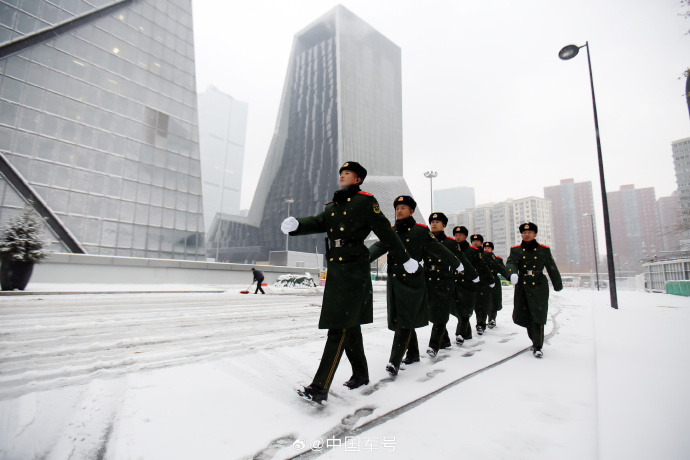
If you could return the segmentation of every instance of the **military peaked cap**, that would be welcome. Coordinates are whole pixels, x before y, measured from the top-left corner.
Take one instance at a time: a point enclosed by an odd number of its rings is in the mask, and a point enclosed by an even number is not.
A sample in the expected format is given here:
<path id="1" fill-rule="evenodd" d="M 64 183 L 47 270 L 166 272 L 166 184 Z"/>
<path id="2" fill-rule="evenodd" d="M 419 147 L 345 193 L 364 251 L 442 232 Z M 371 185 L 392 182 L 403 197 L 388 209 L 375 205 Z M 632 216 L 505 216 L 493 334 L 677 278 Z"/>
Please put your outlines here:
<path id="1" fill-rule="evenodd" d="M 444 214 L 440 212 L 435 212 L 430 215 L 428 220 L 431 225 L 432 220 L 437 220 L 442 222 L 445 227 L 448 223 L 448 219 L 445 214 Z"/>
<path id="2" fill-rule="evenodd" d="M 397 197 L 394 201 L 393 206 L 394 204 L 394 208 L 398 206 L 396 205 L 403 204 L 404 204 L 408 206 L 413 210 L 415 210 L 417 205 L 416 201 L 410 196 L 404 195 L 402 195 Z"/>
<path id="3" fill-rule="evenodd" d="M 469 233 L 468 230 L 466 227 L 462 226 L 455 226 L 453 230 L 453 235 L 455 235 L 457 233 L 461 233 L 468 237 Z"/>
<path id="4" fill-rule="evenodd" d="M 346 170 L 350 171 L 357 175 L 361 180 L 363 182 L 367 174 L 367 170 L 363 166 L 356 162 L 352 161 L 348 161 L 343 164 L 339 170 L 339 174 Z"/>
<path id="5" fill-rule="evenodd" d="M 473 234 L 470 239 L 471 242 L 477 240 L 481 241 L 483 244 L 484 240 L 484 239 L 482 235 L 480 234 Z"/>
<path id="6" fill-rule="evenodd" d="M 531 222 L 527 222 L 519 226 L 519 232 L 521 233 L 525 231 L 526 230 L 531 230 L 535 232 L 536 233 L 538 233 L 538 229 L 537 225 Z"/>
<path id="7" fill-rule="evenodd" d="M 494 244 L 492 242 L 486 241 L 488 242 L 484 242 L 483 245 L 486 249 L 486 247 L 490 247 L 493 251 L 494 247 Z"/>

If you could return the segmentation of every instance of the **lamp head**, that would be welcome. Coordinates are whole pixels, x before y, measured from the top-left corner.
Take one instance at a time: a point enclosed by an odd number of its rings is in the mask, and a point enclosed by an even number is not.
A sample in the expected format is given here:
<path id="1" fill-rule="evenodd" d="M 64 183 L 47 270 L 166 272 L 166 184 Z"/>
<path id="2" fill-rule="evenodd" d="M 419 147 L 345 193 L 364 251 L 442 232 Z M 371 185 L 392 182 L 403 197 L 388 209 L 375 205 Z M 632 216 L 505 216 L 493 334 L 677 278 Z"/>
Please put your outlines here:
<path id="1" fill-rule="evenodd" d="M 563 60 L 568 60 L 574 58 L 579 52 L 580 47 L 579 47 L 575 45 L 567 45 L 560 50 L 558 54 L 559 58 Z"/>

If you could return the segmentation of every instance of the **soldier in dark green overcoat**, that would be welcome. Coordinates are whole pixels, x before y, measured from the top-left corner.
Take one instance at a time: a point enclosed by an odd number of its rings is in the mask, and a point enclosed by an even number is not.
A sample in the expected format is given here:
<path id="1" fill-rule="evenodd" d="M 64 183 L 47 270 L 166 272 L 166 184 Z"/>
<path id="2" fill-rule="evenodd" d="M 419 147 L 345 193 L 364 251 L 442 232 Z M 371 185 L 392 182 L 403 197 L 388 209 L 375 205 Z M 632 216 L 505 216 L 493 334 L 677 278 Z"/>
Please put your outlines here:
<path id="1" fill-rule="evenodd" d="M 353 376 L 344 384 L 353 389 L 369 382 L 368 368 L 364 351 L 360 325 L 373 322 L 373 295 L 370 272 L 369 253 L 363 241 L 372 230 L 387 246 L 387 250 L 412 274 L 419 268 L 418 262 L 410 258 L 373 195 L 360 190 L 359 186 L 366 176 L 366 170 L 358 162 L 348 161 L 339 169 L 341 189 L 334 193 L 333 201 L 327 204 L 324 211 L 316 216 L 299 218 L 289 217 L 281 224 L 281 231 L 292 236 L 325 232 L 328 238 L 327 265 L 328 273 L 319 323 L 319 329 L 328 329 L 328 335 L 322 358 L 312 384 L 299 391 L 299 395 L 319 403 L 327 398 L 334 375 L 344 350 L 352 366 Z"/>
<path id="2" fill-rule="evenodd" d="M 467 237 L 469 233 L 466 227 L 462 226 L 456 226 L 453 230 L 453 235 L 457 246 L 465 258 L 471 264 L 465 267 L 464 273 L 459 273 L 456 277 L 455 302 L 455 308 L 452 312 L 458 319 L 458 323 L 456 329 L 456 343 L 462 345 L 464 341 L 472 338 L 472 329 L 470 324 L 470 320 L 475 308 L 475 299 L 477 295 L 477 284 L 480 280 L 480 274 L 488 275 L 489 271 L 478 250 L 467 241 Z"/>
<path id="3" fill-rule="evenodd" d="M 446 326 L 449 319 L 450 311 L 454 308 L 455 276 L 457 272 L 464 270 L 464 265 L 455 266 L 444 263 L 442 259 L 433 257 L 430 255 L 424 258 L 424 266 L 427 285 L 429 320 L 433 324 L 427 353 L 434 358 L 440 349 L 451 347 Z M 449 219 L 442 212 L 435 212 L 428 217 L 431 231 L 438 241 L 451 251 L 455 251 L 457 245 L 445 235 L 444 230 Z"/>
<path id="4" fill-rule="evenodd" d="M 497 314 L 502 308 L 502 288 L 500 276 L 501 274 L 505 279 L 509 279 L 509 275 L 506 269 L 502 258 L 494 253 L 494 243 L 487 241 L 483 243 L 484 253 L 488 261 L 494 280 L 495 285 L 492 289 L 492 306 L 489 311 L 488 318 L 487 327 L 491 329 L 496 327 L 496 322 Z"/>
<path id="5" fill-rule="evenodd" d="M 556 292 L 562 290 L 562 280 L 549 247 L 539 244 L 536 239 L 538 229 L 535 223 L 530 222 L 520 225 L 519 230 L 523 240 L 521 244 L 511 248 L 506 265 L 507 270 L 510 275 L 510 280 L 515 286 L 513 320 L 516 324 L 526 328 L 533 345 L 533 355 L 539 359 L 543 356 L 542 348 L 544 339 L 544 326 L 547 322 L 549 290 L 549 284 L 543 272 L 545 267 Z"/>
<path id="6" fill-rule="evenodd" d="M 484 253 L 482 244 L 485 238 L 480 234 L 473 234 L 470 238 L 470 243 L 471 247 L 475 248 L 479 254 L 479 259 L 482 263 L 482 267 L 480 273 L 480 280 L 477 284 L 477 291 L 475 297 L 476 328 L 478 335 L 482 335 L 486 329 L 488 315 L 492 307 L 492 290 L 495 286 L 494 276 L 491 272 L 489 257 Z"/>
<path id="7" fill-rule="evenodd" d="M 387 262 L 387 286 L 388 328 L 395 332 L 389 363 L 386 368 L 392 375 L 397 375 L 406 350 L 408 350 L 406 361 L 407 365 L 419 361 L 419 351 L 415 329 L 427 325 L 428 312 L 425 275 L 422 271 L 412 274 L 407 274 L 393 256 L 389 255 Z M 401 195 L 395 199 L 393 204 L 396 212 L 396 222 L 394 227 L 410 257 L 418 261 L 430 258 L 441 261 L 448 266 L 459 267 L 460 261 L 435 238 L 426 225 L 417 223 L 412 215 L 417 205 L 411 196 Z M 369 248 L 371 261 L 376 260 L 389 250 L 383 242 L 377 242 Z"/>

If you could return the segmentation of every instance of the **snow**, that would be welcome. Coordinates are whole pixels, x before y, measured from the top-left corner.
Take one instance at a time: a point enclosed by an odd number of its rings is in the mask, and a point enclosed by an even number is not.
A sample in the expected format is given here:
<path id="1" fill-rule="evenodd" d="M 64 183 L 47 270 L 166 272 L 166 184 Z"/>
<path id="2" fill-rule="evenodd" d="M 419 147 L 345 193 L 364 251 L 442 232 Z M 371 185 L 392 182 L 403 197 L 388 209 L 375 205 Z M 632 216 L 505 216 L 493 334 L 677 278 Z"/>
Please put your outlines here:
<path id="1" fill-rule="evenodd" d="M 619 311 L 608 307 L 609 293 L 569 288 L 552 294 L 543 360 L 523 351 L 530 346 L 525 330 L 511 323 L 512 288 L 506 286 L 497 328 L 407 367 L 394 379 L 385 370 L 394 333 L 386 329 L 385 286 L 375 281 L 374 324 L 362 327 L 371 383 L 352 391 L 341 385 L 352 374 L 347 359 L 343 356 L 327 403 L 321 406 L 297 398 L 296 388 L 310 383 L 325 344 L 325 331 L 316 329 L 323 288 L 295 289 L 268 287 L 267 295 L 239 294 L 246 286 L 138 285 L 28 285 L 33 295 L 0 297 L 0 459 L 171 459 L 290 458 L 305 452 L 301 458 L 421 458 L 448 455 L 479 459 L 607 459 L 690 458 L 690 392 L 686 391 L 690 380 L 690 298 L 636 291 L 619 291 Z M 417 331 L 423 352 L 431 330 L 428 326 Z M 47 295 L 53 292 L 79 292 L 83 294 Z M 452 317 L 448 329 L 452 333 L 457 322 Z M 320 439 L 326 445 L 313 451 Z"/>

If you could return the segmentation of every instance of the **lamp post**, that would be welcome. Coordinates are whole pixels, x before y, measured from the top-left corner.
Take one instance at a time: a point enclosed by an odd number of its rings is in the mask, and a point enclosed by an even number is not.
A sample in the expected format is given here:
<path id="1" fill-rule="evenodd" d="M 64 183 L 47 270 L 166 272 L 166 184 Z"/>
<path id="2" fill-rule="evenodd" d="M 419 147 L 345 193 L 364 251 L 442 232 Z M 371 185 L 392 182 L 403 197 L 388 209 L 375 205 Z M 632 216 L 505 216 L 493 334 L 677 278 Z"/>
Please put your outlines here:
<path id="1" fill-rule="evenodd" d="M 430 179 L 431 202 L 431 208 L 430 212 L 434 213 L 433 206 L 433 177 L 437 177 L 438 173 L 434 171 L 427 171 L 423 173 L 425 177 Z"/>
<path id="2" fill-rule="evenodd" d="M 612 308 L 618 309 L 614 262 L 609 218 L 607 197 L 606 193 L 602 154 L 595 97 L 588 41 L 583 46 L 571 45 L 566 46 L 560 50 L 558 54 L 560 59 L 567 60 L 571 59 L 579 53 L 579 49 L 583 47 L 587 47 L 587 55 L 593 108 L 596 140 L 598 155 L 599 170 L 602 198 L 605 236 L 607 253 L 607 260 L 609 275 L 609 288 Z"/>
<path id="3" fill-rule="evenodd" d="M 285 198 L 284 202 L 287 203 L 288 207 L 287 208 L 287 215 L 289 218 L 290 214 L 290 204 L 294 203 L 294 199 L 290 198 Z M 286 235 L 286 252 L 288 252 L 289 239 L 289 235 Z M 287 258 L 287 253 L 286 256 Z"/>
<path id="4" fill-rule="evenodd" d="M 599 280 L 598 261 L 597 248 L 596 244 L 594 228 L 593 223 L 593 213 L 586 213 L 582 216 L 589 216 L 591 221 L 592 237 L 593 244 L 594 258 L 596 273 L 596 282 L 597 290 L 600 290 L 599 286 L 600 282 Z"/>

